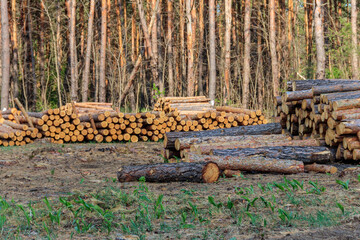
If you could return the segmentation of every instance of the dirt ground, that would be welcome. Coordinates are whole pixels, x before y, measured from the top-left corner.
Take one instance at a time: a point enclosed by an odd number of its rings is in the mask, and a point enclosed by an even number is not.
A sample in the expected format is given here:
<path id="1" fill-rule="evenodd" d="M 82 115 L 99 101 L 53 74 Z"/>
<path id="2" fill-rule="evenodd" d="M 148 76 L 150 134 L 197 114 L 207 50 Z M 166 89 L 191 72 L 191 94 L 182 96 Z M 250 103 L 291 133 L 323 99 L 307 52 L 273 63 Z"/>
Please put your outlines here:
<path id="1" fill-rule="evenodd" d="M 116 183 L 116 171 L 121 165 L 134 164 L 159 163 L 164 162 L 163 158 L 159 154 L 163 143 L 94 144 L 96 143 L 58 145 L 47 143 L 40 142 L 21 147 L 0 148 L 0 196 L 8 200 L 13 199 L 17 202 L 22 203 L 42 200 L 46 195 L 50 200 L 66 195 L 76 193 L 91 193 L 99 189 L 109 186 L 114 186 L 124 189 L 131 189 L 139 183 Z M 258 234 L 253 232 L 243 232 L 239 229 L 230 228 L 221 225 L 221 219 L 214 223 L 225 239 L 341 239 L 360 239 L 360 217 L 354 216 L 338 225 L 328 228 L 320 228 L 304 227 L 270 231 L 262 231 Z M 180 190 L 188 190 L 195 189 L 197 196 L 206 198 L 211 195 L 226 199 L 233 191 L 234 186 L 248 186 L 283 180 L 284 176 L 275 174 L 244 174 L 246 181 L 242 178 L 220 179 L 217 183 L 211 184 L 177 183 L 147 183 L 150 191 L 170 197 L 178 194 Z M 307 180 L 317 181 L 326 187 L 329 198 L 347 200 L 357 210 L 360 204 L 360 184 L 355 181 L 351 181 L 352 191 L 340 194 L 341 187 L 335 183 L 335 179 L 341 179 L 338 174 L 332 175 L 309 173 L 294 175 L 288 175 L 287 179 Z M 174 239 L 171 234 L 154 237 L 149 235 L 149 239 Z M 342 169 L 348 166 L 338 165 Z M 193 237 L 185 237 L 190 240 Z"/>

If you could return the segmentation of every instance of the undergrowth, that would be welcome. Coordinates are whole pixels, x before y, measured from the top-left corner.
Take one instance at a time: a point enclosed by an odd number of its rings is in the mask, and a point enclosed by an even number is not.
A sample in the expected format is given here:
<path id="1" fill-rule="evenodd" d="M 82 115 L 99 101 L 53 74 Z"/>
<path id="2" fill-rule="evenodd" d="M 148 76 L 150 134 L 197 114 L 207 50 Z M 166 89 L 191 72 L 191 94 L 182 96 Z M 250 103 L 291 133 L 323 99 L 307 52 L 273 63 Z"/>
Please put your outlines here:
<path id="1" fill-rule="evenodd" d="M 256 233 L 298 227 L 317 227 L 332 226 L 338 224 L 346 218 L 359 214 L 359 207 L 349 206 L 346 199 L 327 199 L 327 189 L 316 181 L 298 181 L 294 179 L 290 180 L 284 177 L 283 181 L 246 186 L 234 186 L 233 191 L 229 191 L 228 196 L 221 198 L 211 194 L 205 198 L 198 194 L 198 190 L 188 189 L 182 189 L 174 196 L 168 196 L 164 193 L 159 195 L 150 191 L 144 178 L 140 179 L 138 185 L 132 189 L 122 190 L 116 187 L 109 186 L 95 193 L 73 194 L 53 199 L 45 197 L 40 201 L 23 204 L 18 203 L 14 200 L 7 200 L 0 197 L 0 239 L 9 239 L 45 238 L 49 239 L 64 238 L 68 239 L 78 236 L 88 236 L 93 239 L 99 236 L 111 238 L 120 234 L 129 235 L 137 235 L 141 239 L 145 239 L 148 234 L 157 234 L 161 236 L 170 236 L 183 239 L 182 231 L 192 232 L 199 238 L 222 238 L 226 234 L 219 229 L 231 227 L 241 232 Z M 337 179 L 336 183 L 340 185 L 335 191 L 352 191 L 349 181 L 343 182 Z"/>

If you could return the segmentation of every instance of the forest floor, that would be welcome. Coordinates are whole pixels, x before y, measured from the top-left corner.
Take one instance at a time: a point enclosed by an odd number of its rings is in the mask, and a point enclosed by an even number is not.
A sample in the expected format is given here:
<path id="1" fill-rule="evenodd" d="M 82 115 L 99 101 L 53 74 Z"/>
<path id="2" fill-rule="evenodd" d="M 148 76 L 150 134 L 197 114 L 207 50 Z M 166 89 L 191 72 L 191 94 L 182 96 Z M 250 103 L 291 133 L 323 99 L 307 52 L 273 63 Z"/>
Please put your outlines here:
<path id="1" fill-rule="evenodd" d="M 309 173 L 291 175 L 246 173 L 236 178 L 220 178 L 218 182 L 212 184 L 188 183 L 148 183 L 144 182 L 120 183 L 116 181 L 116 171 L 121 165 L 132 164 L 160 163 L 164 161 L 159 154 L 163 143 L 85 144 L 69 144 L 61 145 L 40 142 L 22 147 L 0 148 L 0 239 L 203 239 L 360 239 L 360 172 L 349 171 L 343 176 L 338 173 L 333 175 Z M 348 166 L 341 165 L 341 170 Z"/>

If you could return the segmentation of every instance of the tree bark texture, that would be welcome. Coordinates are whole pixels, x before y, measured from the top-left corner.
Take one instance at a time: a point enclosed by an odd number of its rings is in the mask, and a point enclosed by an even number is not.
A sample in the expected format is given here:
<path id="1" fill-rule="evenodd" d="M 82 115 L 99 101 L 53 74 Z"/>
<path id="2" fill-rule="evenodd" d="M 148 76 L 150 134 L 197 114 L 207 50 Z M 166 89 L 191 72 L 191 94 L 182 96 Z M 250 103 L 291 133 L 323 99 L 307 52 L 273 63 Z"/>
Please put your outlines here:
<path id="1" fill-rule="evenodd" d="M 100 58 L 100 68 L 99 75 L 100 73 L 99 84 L 99 101 L 102 102 L 106 102 L 106 53 L 107 33 L 107 4 L 106 0 L 102 0 L 102 4 L 101 5 L 102 9 L 101 14 L 101 37 Z"/>
<path id="2" fill-rule="evenodd" d="M 181 138 L 188 137 L 186 138 L 199 137 L 225 136 L 249 135 L 259 135 L 282 134 L 282 128 L 279 123 L 271 123 L 269 124 L 258 125 L 250 126 L 244 126 L 236 127 L 225 129 L 220 129 L 204 131 L 196 132 L 170 132 L 165 134 L 164 139 L 164 144 L 165 148 L 174 148 L 175 141 L 177 138 Z"/>
<path id="3" fill-rule="evenodd" d="M 138 181 L 141 177 L 145 177 L 146 182 L 198 182 L 211 183 L 216 182 L 220 174 L 220 171 L 216 163 L 209 162 L 199 162 L 195 163 L 181 163 L 159 164 L 144 165 L 124 166 L 119 169 L 117 173 L 118 181 L 123 182 Z"/>
<path id="4" fill-rule="evenodd" d="M 216 93 L 216 47 L 215 16 L 215 0 L 209 0 L 209 30 L 209 82 L 209 98 L 211 99 L 213 106 L 215 101 Z"/>
<path id="5" fill-rule="evenodd" d="M 310 163 L 329 163 L 335 159 L 335 151 L 327 147 L 322 146 L 316 147 L 304 146 L 306 147 L 292 146 L 278 146 L 274 147 L 270 147 L 250 148 L 218 150 L 213 150 L 210 154 L 217 156 L 233 156 L 246 157 L 257 156 L 278 159 L 288 159 L 302 161 L 307 164 Z"/>
<path id="6" fill-rule="evenodd" d="M 243 70 L 242 99 L 242 105 L 245 109 L 249 107 L 249 101 L 250 95 L 249 88 L 251 73 L 250 63 L 251 43 L 251 28 L 250 30 L 251 23 L 251 0 L 245 0 L 245 9 L 244 30 L 244 57 Z"/>
<path id="7" fill-rule="evenodd" d="M 359 69 L 358 56 L 358 52 L 359 46 L 358 48 L 357 31 L 357 0 L 351 0 L 351 25 L 352 33 L 351 37 L 352 41 L 352 48 L 351 52 L 352 56 L 351 58 L 352 68 L 352 78 L 355 79 L 359 79 Z"/>
<path id="8" fill-rule="evenodd" d="M 8 4 L 7 0 L 1 0 L 1 34 L 2 46 L 1 44 L 2 50 L 2 77 L 1 100 L 1 110 L 7 109 L 9 106 L 9 96 L 10 74 L 10 46 L 9 29 L 8 8 Z"/>
<path id="9" fill-rule="evenodd" d="M 304 166 L 303 162 L 299 161 L 291 160 L 282 160 L 269 158 L 259 157 L 249 157 L 245 158 L 236 156 L 217 156 L 201 155 L 189 153 L 185 160 L 188 162 L 212 162 L 216 163 L 221 170 L 229 169 L 236 170 L 245 171 L 268 172 L 280 173 L 289 174 L 300 173 L 304 172 Z"/>
<path id="10" fill-rule="evenodd" d="M 323 11 L 322 0 L 315 0 L 315 30 L 316 54 L 316 78 L 319 79 L 324 79 L 325 77 L 325 64 L 326 58 L 325 54 L 324 37 L 324 31 L 322 19 L 323 17 Z"/>
<path id="11" fill-rule="evenodd" d="M 89 17 L 88 22 L 87 43 L 86 48 L 85 63 L 83 75 L 82 90 L 82 101 L 87 103 L 88 99 L 88 90 L 89 84 L 90 66 L 91 54 L 93 35 L 93 24 L 94 20 L 95 4 L 95 0 L 91 0 L 90 5 Z"/>
<path id="12" fill-rule="evenodd" d="M 70 89 L 71 99 L 73 101 L 77 101 L 78 97 L 78 80 L 77 71 L 76 42 L 76 1 L 78 0 L 69 0 L 70 2 L 70 34 L 69 38 L 70 60 L 71 85 L 71 91 Z"/>
<path id="13" fill-rule="evenodd" d="M 275 11 L 275 0 L 270 0 L 269 3 L 269 22 L 270 20 L 269 27 L 269 34 L 270 52 L 271 56 L 272 76 L 273 92 L 274 96 L 278 96 L 279 94 L 280 83 L 279 80 L 279 70 L 277 54 L 276 47 L 276 32 Z"/>

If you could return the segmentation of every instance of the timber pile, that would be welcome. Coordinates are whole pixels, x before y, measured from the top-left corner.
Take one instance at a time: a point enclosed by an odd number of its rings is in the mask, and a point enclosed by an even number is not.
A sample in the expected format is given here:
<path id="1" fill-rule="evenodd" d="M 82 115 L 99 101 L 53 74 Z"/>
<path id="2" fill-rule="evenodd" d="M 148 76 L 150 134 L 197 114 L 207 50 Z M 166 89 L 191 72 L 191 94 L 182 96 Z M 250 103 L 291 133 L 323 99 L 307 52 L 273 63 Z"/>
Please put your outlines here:
<path id="1" fill-rule="evenodd" d="M 246 126 L 222 130 L 215 130 L 193 133 L 174 132 L 165 134 L 164 145 L 166 158 L 181 158 L 185 162 L 193 163 L 202 162 L 211 162 L 216 163 L 225 176 L 238 175 L 240 171 L 270 172 L 292 174 L 307 171 L 311 171 L 327 173 L 334 173 L 338 170 L 333 166 L 323 165 L 331 162 L 335 159 L 336 151 L 326 146 L 324 141 L 316 139 L 295 140 L 290 135 L 282 134 L 281 124 L 277 123 L 271 123 L 262 125 Z"/>
<path id="2" fill-rule="evenodd" d="M 309 138 L 320 139 L 324 139 L 327 145 L 337 149 L 336 155 L 336 159 L 341 160 L 360 160 L 360 81 L 356 80 L 305 80 L 289 82 L 290 88 L 298 91 L 288 91 L 281 97 L 275 97 L 276 109 L 276 113 L 280 118 L 280 122 L 283 128 L 288 130 L 294 136 L 298 136 L 303 139 Z"/>
<path id="3" fill-rule="evenodd" d="M 36 138 L 47 137 L 54 143 L 59 143 L 92 141 L 101 142 L 126 141 L 136 142 L 141 141 L 158 141 L 164 138 L 164 134 L 170 132 L 187 132 L 228 128 L 250 125 L 256 125 L 267 123 L 267 121 L 260 111 L 255 111 L 244 109 L 226 107 L 215 109 L 213 107 L 211 111 L 199 111 L 195 110 L 182 112 L 177 109 L 171 109 L 171 111 L 157 111 L 141 113 L 121 113 L 118 108 L 114 110 L 111 103 L 97 103 L 91 102 L 73 103 L 69 103 L 57 109 L 51 109 L 38 113 L 27 113 L 19 101 L 16 98 L 16 102 L 21 111 L 14 108 L 3 112 L 3 118 L 2 123 L 9 125 L 17 129 L 32 129 L 37 132 Z M 184 104 L 188 101 L 187 98 L 181 98 L 183 102 L 179 105 Z M 21 124 L 25 126 L 19 126 L 14 124 Z M 32 142 L 27 139 L 26 142 Z"/>
<path id="4" fill-rule="evenodd" d="M 176 110 L 181 112 L 185 112 L 182 114 L 186 114 L 189 112 L 200 112 L 204 113 L 208 111 L 215 110 L 213 106 L 210 103 L 210 99 L 205 97 L 206 96 L 196 96 L 194 97 L 163 97 L 158 99 L 154 106 L 154 111 L 163 111 L 167 113 L 172 112 Z"/>
<path id="5" fill-rule="evenodd" d="M 21 112 L 15 108 L 13 108 L 0 112 L 0 146 L 21 146 L 26 144 L 31 143 L 35 140 L 43 137 L 42 133 L 39 130 L 44 123 L 45 122 L 41 119 L 42 113 L 34 113 L 26 112 L 20 102 L 16 98 L 14 102 L 18 105 L 21 110 Z"/>

